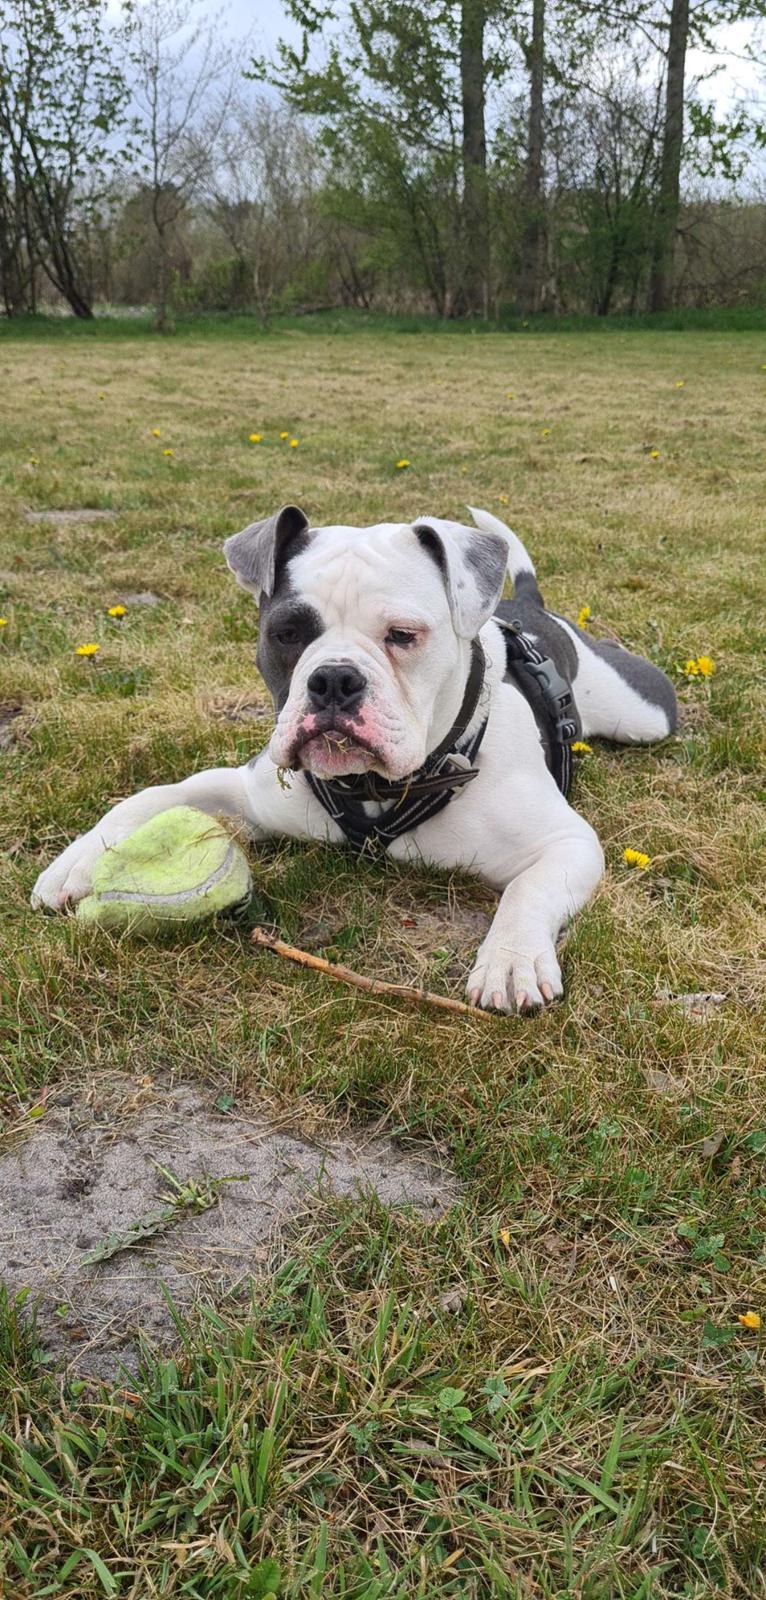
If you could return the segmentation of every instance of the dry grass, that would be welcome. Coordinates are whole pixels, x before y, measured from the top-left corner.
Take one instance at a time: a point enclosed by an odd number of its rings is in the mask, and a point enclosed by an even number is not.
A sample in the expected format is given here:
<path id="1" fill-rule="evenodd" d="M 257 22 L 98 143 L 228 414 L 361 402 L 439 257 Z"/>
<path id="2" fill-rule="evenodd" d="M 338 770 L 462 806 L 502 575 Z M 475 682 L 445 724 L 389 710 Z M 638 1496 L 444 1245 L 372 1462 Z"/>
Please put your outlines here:
<path id="1" fill-rule="evenodd" d="M 392 1222 L 373 1206 L 323 1210 L 275 1276 L 256 1285 L 251 1315 L 233 1309 L 187 1337 L 180 1365 L 153 1369 L 134 1408 L 52 1387 L 9 1306 L 0 1351 L 7 1586 L 14 1595 L 265 1596 L 277 1561 L 284 1595 L 661 1597 L 764 1594 L 763 1381 L 760 1339 L 736 1321 L 750 1307 L 766 1313 L 763 812 L 764 565 L 762 340 L 751 333 L 314 337 L 293 331 L 258 337 L 1 342 L 0 704 L 18 705 L 4 761 L 3 1110 L 14 1127 L 46 1086 L 115 1069 L 200 1075 L 239 1096 L 299 1107 L 309 1129 L 376 1116 L 395 1133 L 444 1143 L 467 1186 L 463 1206 L 437 1227 Z M 339 992 L 250 951 L 244 929 L 220 928 L 137 947 L 30 914 L 26 897 L 41 863 L 117 796 L 143 784 L 249 755 L 268 735 L 253 657 L 256 616 L 224 572 L 221 538 L 288 499 L 319 521 L 459 513 L 465 499 L 505 514 L 532 549 L 547 600 L 570 615 L 587 601 L 596 620 L 676 675 L 685 711 L 680 739 L 650 753 L 597 749 L 582 765 L 575 798 L 605 842 L 609 876 L 567 943 L 565 1004 L 536 1021 L 454 1022 Z M 491 899 L 476 883 L 350 863 L 313 845 L 264 852 L 257 916 L 362 970 L 458 993 Z M 114 513 L 86 524 L 27 521 L 25 510 L 83 507 Z M 661 994 L 713 989 L 727 997 L 697 1020 Z M 149 590 L 163 598 L 113 624 L 105 610 L 123 593 Z M 678 663 L 705 652 L 718 666 L 710 682 L 682 683 Z M 626 844 L 652 855 L 650 871 L 630 874 L 620 862 Z M 101 644 L 96 666 L 72 654 L 90 639 Z"/>

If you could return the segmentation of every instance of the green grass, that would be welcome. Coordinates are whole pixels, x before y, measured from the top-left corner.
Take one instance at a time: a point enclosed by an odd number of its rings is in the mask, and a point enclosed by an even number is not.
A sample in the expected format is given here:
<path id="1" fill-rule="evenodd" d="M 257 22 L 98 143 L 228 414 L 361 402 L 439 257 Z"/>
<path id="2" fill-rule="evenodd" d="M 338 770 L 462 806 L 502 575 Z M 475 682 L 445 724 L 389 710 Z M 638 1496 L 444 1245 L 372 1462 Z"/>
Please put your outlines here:
<path id="1" fill-rule="evenodd" d="M 308 319 L 242 343 L 242 322 L 159 341 L 138 328 L 2 330 L 0 404 L 0 704 L 19 706 L 0 799 L 6 912 L 0 937 L 1 1128 L 17 1129 L 45 1091 L 111 1074 L 196 1076 L 247 1103 L 296 1108 L 309 1131 L 378 1119 L 395 1136 L 439 1142 L 466 1187 L 450 1216 L 430 1222 L 324 1199 L 250 1293 L 182 1326 L 175 1360 L 148 1359 L 140 1382 L 115 1392 L 60 1381 L 40 1354 L 24 1305 L 0 1302 L 0 1582 L 13 1597 L 296 1596 L 499 1596 L 594 1600 L 766 1595 L 762 1339 L 737 1321 L 748 1308 L 766 1313 L 766 1113 L 764 1109 L 764 554 L 762 494 L 766 343 L 758 331 L 637 331 L 470 341 L 362 327 L 343 341 L 312 337 Z M 608 627 L 674 674 L 685 713 L 680 738 L 653 752 L 596 748 L 580 767 L 575 799 L 605 842 L 608 876 L 565 947 L 566 1001 L 537 1020 L 446 1019 L 344 991 L 254 952 L 236 924 L 145 943 L 121 942 L 27 910 L 38 869 L 114 798 L 144 784 L 247 756 L 267 738 L 268 724 L 236 721 L 240 705 L 266 699 L 252 662 L 257 617 L 224 570 L 222 537 L 288 499 L 321 521 L 459 513 L 465 499 L 505 514 L 531 547 L 549 603 L 571 615 L 588 602 L 595 632 Z M 293 941 L 320 927 L 324 947 L 361 971 L 460 993 L 490 894 L 468 879 L 353 863 L 314 844 L 264 850 L 257 885 L 263 911 Z M 664 991 L 725 990 L 726 1002 L 698 1021 L 660 997 Z M 114 513 L 81 526 L 26 521 L 25 510 L 71 507 Z M 113 624 L 105 613 L 120 591 L 149 589 L 164 599 Z M 686 683 L 679 664 L 704 652 L 717 662 L 712 680 Z M 628 872 L 620 857 L 628 844 L 652 855 L 647 873 Z M 75 658 L 75 645 L 100 642 L 96 664 Z"/>
<path id="2" fill-rule="evenodd" d="M 442 319 L 428 313 L 391 313 L 344 308 L 326 308 L 301 312 L 278 312 L 271 320 L 269 331 L 353 336 L 362 334 L 391 335 L 433 333 L 478 336 L 502 332 L 520 334 L 550 334 L 596 332 L 766 332 L 766 308 L 756 305 L 701 308 L 684 307 L 660 313 L 614 313 L 607 317 L 584 313 L 570 313 L 554 317 L 543 313 L 526 317 L 507 307 L 494 320 Z M 0 342 L 60 339 L 70 342 L 82 339 L 102 342 L 151 334 L 153 314 L 148 310 L 127 314 L 116 307 L 88 322 L 70 316 L 45 314 L 27 315 L 9 321 L 0 318 Z M 263 325 L 254 312 L 179 312 L 175 318 L 175 336 L 198 335 L 253 339 L 264 336 Z"/>

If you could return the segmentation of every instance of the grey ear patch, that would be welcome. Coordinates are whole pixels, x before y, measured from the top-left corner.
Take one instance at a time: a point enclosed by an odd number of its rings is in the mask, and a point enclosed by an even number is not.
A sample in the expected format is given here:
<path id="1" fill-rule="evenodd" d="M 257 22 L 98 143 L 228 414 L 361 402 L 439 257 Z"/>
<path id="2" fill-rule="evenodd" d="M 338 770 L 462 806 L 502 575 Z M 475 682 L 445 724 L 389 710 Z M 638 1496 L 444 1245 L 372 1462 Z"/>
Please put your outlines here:
<path id="1" fill-rule="evenodd" d="M 413 523 L 414 534 L 435 561 L 443 575 L 454 628 L 461 637 L 472 638 L 491 615 L 502 592 L 507 566 L 508 542 L 497 534 L 467 528 L 462 525 L 432 519 Z"/>
<path id="2" fill-rule="evenodd" d="M 508 550 L 506 542 L 492 532 L 484 532 L 467 546 L 465 552 L 465 561 L 472 573 L 482 600 L 495 602 L 496 597 L 498 570 L 502 571 L 504 581 L 507 563 Z"/>
<path id="3" fill-rule="evenodd" d="M 223 547 L 225 559 L 240 585 L 260 599 L 262 595 L 269 596 L 273 594 L 279 565 L 289 553 L 297 553 L 301 539 L 310 525 L 302 509 L 288 504 L 266 520 L 253 523 L 227 539 Z"/>

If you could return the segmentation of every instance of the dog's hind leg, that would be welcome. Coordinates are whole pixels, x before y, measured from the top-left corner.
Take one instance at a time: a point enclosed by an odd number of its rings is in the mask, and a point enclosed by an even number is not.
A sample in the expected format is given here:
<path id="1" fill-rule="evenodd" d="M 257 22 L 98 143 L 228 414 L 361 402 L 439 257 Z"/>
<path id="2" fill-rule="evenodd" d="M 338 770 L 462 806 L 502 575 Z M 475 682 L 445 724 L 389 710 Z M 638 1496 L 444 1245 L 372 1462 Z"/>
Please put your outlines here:
<path id="1" fill-rule="evenodd" d="M 675 690 L 666 675 L 652 663 L 610 640 L 591 640 L 563 619 L 556 618 L 574 641 L 577 652 L 577 668 L 573 686 L 584 737 L 601 737 L 624 743 L 650 743 L 666 738 L 677 726 L 678 711 Z"/>

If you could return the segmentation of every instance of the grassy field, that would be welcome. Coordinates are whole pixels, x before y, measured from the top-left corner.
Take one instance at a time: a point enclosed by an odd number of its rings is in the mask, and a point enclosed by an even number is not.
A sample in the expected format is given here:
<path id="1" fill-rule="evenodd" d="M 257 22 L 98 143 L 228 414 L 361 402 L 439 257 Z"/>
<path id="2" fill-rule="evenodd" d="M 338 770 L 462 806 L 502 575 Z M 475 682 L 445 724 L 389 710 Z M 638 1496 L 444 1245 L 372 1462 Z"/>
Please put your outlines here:
<path id="1" fill-rule="evenodd" d="M 764 449 L 766 340 L 755 331 L 405 337 L 368 329 L 342 339 L 292 326 L 267 335 L 46 333 L 0 338 L 0 668 L 3 879 L 0 1131 L 16 1137 L 63 1087 L 193 1077 L 245 1104 L 297 1110 L 306 1130 L 323 1133 L 373 1119 L 398 1138 L 437 1143 L 464 1183 L 462 1202 L 441 1220 L 391 1217 L 375 1203 L 322 1203 L 253 1286 L 251 1312 L 224 1305 L 184 1332 L 177 1359 L 155 1362 L 132 1393 L 62 1382 L 41 1357 L 21 1307 L 6 1298 L 0 1319 L 0 1593 L 16 1597 L 420 1596 L 623 1597 L 766 1596 L 766 1455 L 763 1335 L 739 1318 L 766 1311 L 766 1070 L 764 1060 Z M 320 522 L 460 514 L 465 500 L 506 515 L 533 552 L 546 599 L 655 658 L 677 681 L 684 717 L 679 737 L 654 751 L 596 749 L 581 761 L 574 798 L 604 841 L 608 877 L 565 946 L 566 1000 L 539 1019 L 446 1019 L 337 989 L 254 951 L 234 924 L 141 944 L 111 940 L 27 909 L 39 867 L 116 798 L 142 785 L 246 757 L 268 738 L 265 693 L 253 667 L 256 613 L 223 568 L 223 536 L 292 499 Z M 491 896 L 470 880 L 350 863 L 340 851 L 282 846 L 262 853 L 258 915 L 371 975 L 408 978 L 459 995 Z M 161 596 L 114 622 L 106 611 L 124 591 Z M 101 521 L 28 520 L 29 510 L 110 511 Z M 691 1015 L 672 995 L 702 991 L 726 996 Z M 713 677 L 685 679 L 682 663 L 705 654 L 716 662 Z M 624 866 L 625 846 L 651 855 L 645 872 Z"/>

